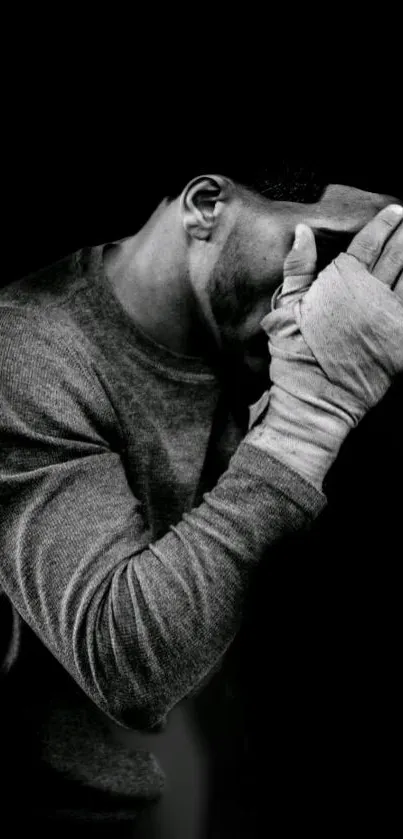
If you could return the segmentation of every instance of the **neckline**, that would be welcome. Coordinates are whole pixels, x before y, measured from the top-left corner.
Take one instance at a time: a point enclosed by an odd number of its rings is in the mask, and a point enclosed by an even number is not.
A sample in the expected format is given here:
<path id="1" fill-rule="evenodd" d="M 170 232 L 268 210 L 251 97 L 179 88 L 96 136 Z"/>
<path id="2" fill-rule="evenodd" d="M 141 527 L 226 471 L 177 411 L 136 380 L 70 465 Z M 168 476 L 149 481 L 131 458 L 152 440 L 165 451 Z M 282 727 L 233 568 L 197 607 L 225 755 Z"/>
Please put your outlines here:
<path id="1" fill-rule="evenodd" d="M 113 291 L 105 270 L 103 255 L 104 249 L 108 243 L 87 248 L 83 248 L 79 253 L 80 273 L 96 282 L 103 298 L 102 306 L 119 326 L 127 337 L 134 352 L 140 353 L 147 364 L 157 368 L 161 371 L 165 369 L 171 376 L 175 372 L 180 378 L 217 383 L 217 377 L 207 362 L 200 358 L 193 356 L 182 355 L 158 343 L 142 330 L 138 323 L 134 321 L 126 311 Z"/>

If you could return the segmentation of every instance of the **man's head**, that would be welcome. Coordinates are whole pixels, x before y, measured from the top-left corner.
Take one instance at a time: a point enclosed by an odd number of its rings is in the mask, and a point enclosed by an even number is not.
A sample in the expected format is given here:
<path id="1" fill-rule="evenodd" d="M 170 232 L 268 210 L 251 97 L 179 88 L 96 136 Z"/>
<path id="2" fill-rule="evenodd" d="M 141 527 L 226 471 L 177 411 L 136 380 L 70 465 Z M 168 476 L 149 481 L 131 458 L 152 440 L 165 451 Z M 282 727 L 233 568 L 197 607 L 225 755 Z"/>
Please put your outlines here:
<path id="1" fill-rule="evenodd" d="M 260 322 L 269 310 L 273 293 L 281 282 L 284 261 L 292 245 L 297 222 L 309 223 L 315 233 L 318 251 L 318 270 L 327 263 L 348 244 L 352 237 L 380 208 L 389 202 L 389 197 L 354 188 L 334 185 L 326 186 L 322 179 L 307 170 L 294 171 L 294 180 L 289 166 L 283 181 L 267 175 L 248 183 L 243 183 L 222 175 L 200 175 L 186 185 L 179 199 L 180 222 L 185 235 L 187 268 L 189 280 L 221 351 L 233 363 L 236 358 L 242 368 L 255 374 L 258 390 L 260 386 L 259 373 L 267 375 L 267 352 L 266 337 L 260 327 Z"/>
<path id="2" fill-rule="evenodd" d="M 194 340 L 191 349 L 216 355 L 224 366 L 238 371 L 237 380 L 246 393 L 244 381 L 256 382 L 248 392 L 249 402 L 262 389 L 263 377 L 267 378 L 267 352 L 266 337 L 260 328 L 260 322 L 269 309 L 272 294 L 281 281 L 284 260 L 291 247 L 297 222 L 305 222 L 314 229 L 318 246 L 319 268 L 342 250 L 356 232 L 383 206 L 389 202 L 390 196 L 364 191 L 354 187 L 330 185 L 325 171 L 313 165 L 280 161 L 275 167 L 228 167 L 209 171 L 202 166 L 168 172 L 161 180 L 154 175 L 155 194 L 147 192 L 149 205 L 141 209 L 145 213 L 158 202 L 158 208 L 137 234 L 137 272 L 149 269 L 147 281 L 154 290 L 158 282 L 161 300 L 161 282 L 165 289 L 175 284 L 183 297 L 190 294 L 196 305 L 182 309 L 175 323 L 168 317 L 173 329 L 180 330 L 191 311 L 196 318 L 191 337 L 200 336 L 199 347 Z"/>

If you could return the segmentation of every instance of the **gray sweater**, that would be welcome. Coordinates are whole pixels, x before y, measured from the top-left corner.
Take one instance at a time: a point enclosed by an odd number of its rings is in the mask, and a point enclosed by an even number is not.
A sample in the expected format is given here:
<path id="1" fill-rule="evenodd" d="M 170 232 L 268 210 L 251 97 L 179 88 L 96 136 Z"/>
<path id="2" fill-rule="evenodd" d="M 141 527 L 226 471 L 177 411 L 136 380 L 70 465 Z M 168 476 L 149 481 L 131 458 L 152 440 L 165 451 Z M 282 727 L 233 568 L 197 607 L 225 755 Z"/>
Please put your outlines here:
<path id="1" fill-rule="evenodd" d="M 38 762 L 96 789 L 143 800 L 155 796 L 163 780 L 156 760 L 146 751 L 128 751 L 110 732 L 120 726 L 145 731 L 161 723 L 174 705 L 196 688 L 217 665 L 239 628 L 250 573 L 283 535 L 305 527 L 324 505 L 324 497 L 290 469 L 243 440 L 228 408 L 228 419 L 217 430 L 214 419 L 223 406 L 219 380 L 201 360 L 177 355 L 154 343 L 129 319 L 114 296 L 103 271 L 102 247 L 84 249 L 44 270 L 14 283 L 0 292 L 0 584 L 19 616 L 19 641 L 14 640 L 12 670 L 24 668 L 24 643 L 31 651 L 25 686 L 33 703 Z M 51 661 L 63 676 L 50 677 Z"/>

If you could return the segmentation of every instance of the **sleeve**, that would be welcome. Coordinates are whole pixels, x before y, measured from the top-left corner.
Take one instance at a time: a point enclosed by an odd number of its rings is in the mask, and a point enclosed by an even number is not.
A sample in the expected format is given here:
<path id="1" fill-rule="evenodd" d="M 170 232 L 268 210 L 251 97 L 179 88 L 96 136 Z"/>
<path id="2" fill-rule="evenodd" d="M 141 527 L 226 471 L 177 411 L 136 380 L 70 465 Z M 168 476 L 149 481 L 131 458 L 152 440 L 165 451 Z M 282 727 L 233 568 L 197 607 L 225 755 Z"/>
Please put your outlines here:
<path id="1" fill-rule="evenodd" d="M 175 704 L 197 686 L 225 652 L 238 630 L 250 573 L 270 547 L 285 534 L 302 528 L 324 507 L 324 497 L 298 475 L 244 440 L 214 490 L 205 495 L 201 505 L 187 514 L 160 539 L 151 544 L 142 518 L 141 503 L 131 492 L 119 452 L 116 416 L 89 359 L 60 326 L 7 309 L 0 315 L 0 488 L 1 510 L 0 535 L 0 583 L 23 618 L 98 707 L 121 724 L 144 730 L 158 723 Z"/>

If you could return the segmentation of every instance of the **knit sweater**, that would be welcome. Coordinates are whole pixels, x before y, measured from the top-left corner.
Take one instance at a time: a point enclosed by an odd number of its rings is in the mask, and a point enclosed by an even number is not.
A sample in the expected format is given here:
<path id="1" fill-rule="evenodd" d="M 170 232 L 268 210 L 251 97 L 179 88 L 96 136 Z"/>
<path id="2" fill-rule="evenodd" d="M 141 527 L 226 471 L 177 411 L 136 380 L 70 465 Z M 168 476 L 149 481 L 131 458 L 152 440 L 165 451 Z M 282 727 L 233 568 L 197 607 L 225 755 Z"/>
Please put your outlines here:
<path id="1" fill-rule="evenodd" d="M 324 506 L 324 496 L 285 465 L 248 443 L 233 419 L 215 373 L 200 359 L 181 356 L 151 341 L 124 311 L 111 290 L 103 268 L 103 247 L 85 249 L 2 290 L 0 297 L 0 553 L 0 584 L 16 615 L 5 670 L 13 699 L 7 704 L 11 731 L 20 712 L 31 729 L 29 767 L 38 765 L 39 777 L 58 777 L 62 806 L 72 807 L 80 789 L 128 802 L 134 811 L 139 803 L 159 795 L 164 776 L 154 756 L 145 749 L 127 749 L 117 734 L 122 727 L 145 732 L 161 724 L 174 706 L 200 685 L 217 665 L 237 633 L 250 577 L 260 561 L 270 562 L 270 549 L 286 534 L 304 528 Z"/>

